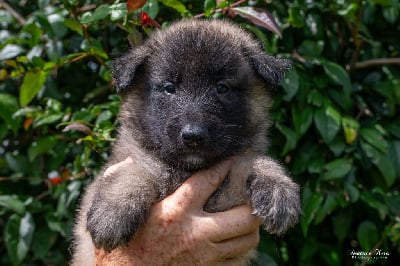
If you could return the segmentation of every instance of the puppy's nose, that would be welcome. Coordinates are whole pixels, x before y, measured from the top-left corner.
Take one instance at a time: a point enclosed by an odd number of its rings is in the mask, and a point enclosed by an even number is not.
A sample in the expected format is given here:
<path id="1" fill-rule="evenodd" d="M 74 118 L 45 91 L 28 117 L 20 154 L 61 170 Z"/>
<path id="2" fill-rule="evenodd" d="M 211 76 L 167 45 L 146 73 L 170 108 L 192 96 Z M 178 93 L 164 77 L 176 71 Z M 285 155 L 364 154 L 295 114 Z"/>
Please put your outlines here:
<path id="1" fill-rule="evenodd" d="M 194 124 L 188 124 L 184 125 L 181 132 L 181 136 L 183 141 L 185 145 L 193 147 L 196 147 L 202 144 L 203 144 L 207 137 L 208 133 L 208 131 L 206 127 L 199 126 Z"/>

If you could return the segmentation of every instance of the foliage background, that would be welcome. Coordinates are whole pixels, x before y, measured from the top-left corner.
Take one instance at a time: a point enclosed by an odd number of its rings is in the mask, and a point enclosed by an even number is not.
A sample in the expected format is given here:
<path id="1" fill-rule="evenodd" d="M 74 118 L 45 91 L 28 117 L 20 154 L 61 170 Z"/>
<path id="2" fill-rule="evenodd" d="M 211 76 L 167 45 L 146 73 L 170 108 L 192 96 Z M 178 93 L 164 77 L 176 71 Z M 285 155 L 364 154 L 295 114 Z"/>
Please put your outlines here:
<path id="1" fill-rule="evenodd" d="M 275 1 L 235 1 L 148 0 L 145 6 L 128 14 L 126 1 L 69 0 L 1 1 L 0 18 L 0 207 L 0 265 L 67 265 L 73 219 L 80 192 L 106 159 L 116 125 L 115 119 L 120 99 L 114 94 L 109 67 L 112 58 L 134 45 L 153 30 L 154 18 L 161 26 L 181 17 L 202 14 L 207 17 L 227 17 L 233 13 L 229 6 L 255 6 L 271 13 L 282 31 L 282 37 L 253 24 L 258 15 L 250 14 L 247 19 L 238 16 L 233 19 L 255 34 L 264 45 L 266 52 L 293 58 L 294 68 L 286 77 L 281 88 L 273 92 L 275 100 L 272 113 L 275 122 L 271 130 L 271 153 L 286 164 L 293 177 L 302 186 L 303 216 L 299 225 L 282 238 L 262 234 L 257 265 L 393 265 L 400 257 L 400 71 L 399 64 L 400 39 L 399 0 Z M 355 252 L 378 251 L 377 255 L 357 256 Z M 128 1 L 131 9 L 139 1 Z"/>

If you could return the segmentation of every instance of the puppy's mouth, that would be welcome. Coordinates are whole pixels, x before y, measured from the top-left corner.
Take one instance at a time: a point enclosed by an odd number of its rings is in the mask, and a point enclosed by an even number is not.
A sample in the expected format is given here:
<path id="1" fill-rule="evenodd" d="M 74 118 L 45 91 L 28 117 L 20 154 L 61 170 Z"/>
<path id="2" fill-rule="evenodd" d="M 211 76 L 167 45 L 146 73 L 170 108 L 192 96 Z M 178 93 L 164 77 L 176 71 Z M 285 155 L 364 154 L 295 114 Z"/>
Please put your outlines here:
<path id="1" fill-rule="evenodd" d="M 184 162 L 189 166 L 192 168 L 200 168 L 205 165 L 205 160 L 203 156 L 198 155 L 194 154 L 190 154 L 192 155 L 186 155 L 184 158 Z"/>

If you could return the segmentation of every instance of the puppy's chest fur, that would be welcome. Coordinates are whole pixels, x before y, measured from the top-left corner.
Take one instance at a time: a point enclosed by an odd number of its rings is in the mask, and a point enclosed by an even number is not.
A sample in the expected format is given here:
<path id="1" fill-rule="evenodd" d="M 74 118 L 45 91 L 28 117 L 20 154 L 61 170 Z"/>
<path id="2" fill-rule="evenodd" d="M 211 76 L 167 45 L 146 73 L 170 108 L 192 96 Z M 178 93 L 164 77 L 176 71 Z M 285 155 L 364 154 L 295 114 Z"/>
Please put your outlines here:
<path id="1" fill-rule="evenodd" d="M 232 167 L 228 175 L 213 194 L 209 198 L 204 207 L 205 212 L 222 212 L 237 206 L 250 203 L 250 196 L 248 192 L 248 186 L 247 181 L 250 174 L 251 165 L 247 163 L 251 163 L 251 159 L 246 157 L 242 157 L 235 162 L 235 166 Z M 172 193 L 188 178 L 192 175 L 192 173 L 175 169 L 171 169 L 160 176 L 155 178 L 160 178 L 159 187 L 159 200 L 161 200 Z"/>
<path id="2" fill-rule="evenodd" d="M 213 194 L 209 198 L 204 206 L 204 210 L 208 212 L 219 212 L 227 210 L 233 207 L 245 204 L 250 204 L 249 186 L 248 182 L 252 172 L 252 165 L 256 159 L 255 155 L 251 156 L 247 155 L 236 158 L 235 163 L 224 180 Z M 147 176 L 147 178 L 143 178 L 143 180 L 152 181 L 155 183 L 155 188 L 157 192 L 157 201 L 159 201 L 171 194 L 195 172 L 191 171 L 187 171 L 166 166 L 162 163 L 152 160 L 153 156 L 145 156 L 130 165 L 129 167 L 132 175 Z M 114 179 L 111 181 L 120 187 L 122 179 L 121 181 L 118 177 L 109 177 Z M 136 157 L 138 154 L 126 154 L 126 156 Z M 143 152 L 137 152 L 143 156 Z M 149 161 L 142 159 L 146 157 Z M 141 149 L 133 149 L 137 150 Z"/>

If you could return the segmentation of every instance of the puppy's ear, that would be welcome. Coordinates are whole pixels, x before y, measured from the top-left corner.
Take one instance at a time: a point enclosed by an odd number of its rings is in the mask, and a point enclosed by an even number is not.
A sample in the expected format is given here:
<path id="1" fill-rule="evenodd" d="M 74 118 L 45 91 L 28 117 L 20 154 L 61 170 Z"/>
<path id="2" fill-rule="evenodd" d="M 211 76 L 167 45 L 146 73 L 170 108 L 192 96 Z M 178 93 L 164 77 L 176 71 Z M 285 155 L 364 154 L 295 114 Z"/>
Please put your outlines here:
<path id="1" fill-rule="evenodd" d="M 112 72 L 115 88 L 116 86 L 117 93 L 120 93 L 132 85 L 136 74 L 140 66 L 144 64 L 146 58 L 148 58 L 151 53 L 149 48 L 145 46 L 140 46 L 120 57 L 114 60 L 112 64 Z"/>
<path id="2" fill-rule="evenodd" d="M 261 49 L 254 49 L 250 54 L 250 60 L 257 73 L 269 84 L 273 87 L 278 85 L 286 72 L 292 68 L 291 61 L 286 59 L 279 58 L 265 54 Z"/>

